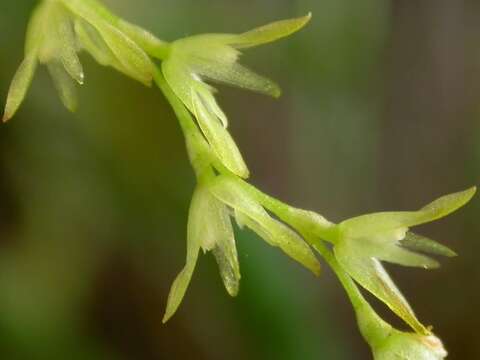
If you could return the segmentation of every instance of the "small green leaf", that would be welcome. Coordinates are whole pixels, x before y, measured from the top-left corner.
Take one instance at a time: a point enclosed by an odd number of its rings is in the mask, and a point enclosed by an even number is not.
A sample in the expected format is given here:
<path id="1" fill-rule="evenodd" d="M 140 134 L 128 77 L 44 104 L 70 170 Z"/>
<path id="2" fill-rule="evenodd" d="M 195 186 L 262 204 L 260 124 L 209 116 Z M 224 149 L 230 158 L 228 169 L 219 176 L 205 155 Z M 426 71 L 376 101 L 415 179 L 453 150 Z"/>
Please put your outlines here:
<path id="1" fill-rule="evenodd" d="M 232 37 L 232 41 L 231 45 L 237 48 L 247 48 L 261 45 L 267 43 L 269 43 L 290 35 L 302 29 L 311 19 L 311 12 L 307 15 L 302 17 L 274 22 L 249 31 Z"/>
<path id="2" fill-rule="evenodd" d="M 37 54 L 35 50 L 32 50 L 25 58 L 20 65 L 13 79 L 8 92 L 7 100 L 3 117 L 3 122 L 5 122 L 12 118 L 17 111 L 23 101 L 34 76 L 37 64 Z"/>
<path id="3" fill-rule="evenodd" d="M 212 250 L 217 262 L 224 285 L 230 296 L 237 296 L 239 289 L 239 283 L 241 278 L 236 247 L 232 228 L 232 232 L 231 236 L 224 236 L 219 238 L 216 245 Z M 231 224 L 225 209 L 224 215 L 227 216 L 229 226 L 231 229 Z"/>

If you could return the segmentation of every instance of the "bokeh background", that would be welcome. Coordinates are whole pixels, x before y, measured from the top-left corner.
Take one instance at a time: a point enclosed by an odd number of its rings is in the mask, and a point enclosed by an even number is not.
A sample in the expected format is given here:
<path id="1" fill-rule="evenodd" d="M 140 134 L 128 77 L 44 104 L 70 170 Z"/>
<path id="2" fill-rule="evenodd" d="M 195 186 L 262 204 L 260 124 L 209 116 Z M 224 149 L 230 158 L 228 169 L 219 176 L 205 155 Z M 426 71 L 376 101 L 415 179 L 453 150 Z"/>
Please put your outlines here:
<path id="1" fill-rule="evenodd" d="M 233 359 L 371 359 L 371 355 L 359 335 L 350 306 L 341 287 L 328 269 L 319 280 L 247 231 L 239 231 L 237 237 L 243 278 L 239 296 L 232 300 L 224 291 L 212 256 L 202 256 L 182 307 L 166 326 L 161 323 L 169 286 L 184 262 L 187 213 L 194 182 L 177 122 L 159 91 L 146 88 L 83 56 L 87 82 L 80 91 L 81 106 L 76 114 L 69 114 L 61 105 L 44 67 L 39 70 L 24 106 L 11 122 L 0 127 L 0 359 L 26 359 Z M 266 191 L 303 208 L 314 209 L 334 221 L 370 211 L 414 209 L 436 197 L 480 183 L 480 2 L 476 0 L 161 0 L 105 0 L 115 12 L 169 40 L 201 32 L 240 32 L 273 20 L 314 12 L 311 25 L 290 39 L 247 52 L 243 62 L 281 83 L 285 95 L 278 101 L 239 90 L 222 88 L 220 100 L 231 120 L 231 129 L 253 173 L 252 182 Z M 480 197 L 453 216 L 418 230 L 456 249 L 461 257 L 444 260 L 442 269 L 432 272 L 388 266 L 424 323 L 434 324 L 454 359 L 480 359 L 480 220 Z M 10 81 L 21 59 L 25 27 L 35 0 L 0 0 L 0 99 L 5 99 Z M 387 318 L 402 325 L 379 306 Z"/>

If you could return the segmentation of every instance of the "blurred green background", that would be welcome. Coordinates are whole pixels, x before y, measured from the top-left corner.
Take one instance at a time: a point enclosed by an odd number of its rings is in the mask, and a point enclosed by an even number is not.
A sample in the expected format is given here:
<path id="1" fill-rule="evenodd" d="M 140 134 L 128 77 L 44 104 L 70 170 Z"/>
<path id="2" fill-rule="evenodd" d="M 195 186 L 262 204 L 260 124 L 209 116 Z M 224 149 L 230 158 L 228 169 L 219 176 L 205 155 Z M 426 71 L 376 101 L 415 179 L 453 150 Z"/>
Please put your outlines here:
<path id="1" fill-rule="evenodd" d="M 194 182 L 177 122 L 159 91 L 146 88 L 82 56 L 87 81 L 80 91 L 81 105 L 77 114 L 69 114 L 61 105 L 45 69 L 41 68 L 19 114 L 0 131 L 0 359 L 329 359 L 371 359 L 371 355 L 359 335 L 350 306 L 343 291 L 329 269 L 318 279 L 249 232 L 238 232 L 237 238 L 243 278 L 239 296 L 232 300 L 224 291 L 212 256 L 202 256 L 182 307 L 167 325 L 160 324 L 170 284 L 184 263 L 187 213 Z M 105 2 L 117 13 L 169 40 L 201 32 L 240 32 L 271 21 L 313 12 L 312 24 L 292 38 L 248 52 L 243 62 L 281 83 L 285 94 L 279 101 L 234 89 L 222 88 L 220 100 L 231 121 L 231 129 L 252 171 L 252 182 L 268 192 L 301 207 L 316 210 L 334 221 L 370 211 L 414 209 L 441 195 L 480 183 L 480 2 L 476 0 L 159 0 L 110 0 Z M 433 324 L 454 359 L 480 359 L 480 271 L 478 259 L 480 248 L 480 201 L 478 196 L 471 204 L 445 220 L 418 230 L 452 247 L 462 256 L 444 261 L 442 269 L 432 272 L 388 266 L 424 323 Z M 5 99 L 9 83 L 22 58 L 25 27 L 35 0 L 0 0 L 0 99 Z M 379 306 L 389 320 L 396 320 Z"/>

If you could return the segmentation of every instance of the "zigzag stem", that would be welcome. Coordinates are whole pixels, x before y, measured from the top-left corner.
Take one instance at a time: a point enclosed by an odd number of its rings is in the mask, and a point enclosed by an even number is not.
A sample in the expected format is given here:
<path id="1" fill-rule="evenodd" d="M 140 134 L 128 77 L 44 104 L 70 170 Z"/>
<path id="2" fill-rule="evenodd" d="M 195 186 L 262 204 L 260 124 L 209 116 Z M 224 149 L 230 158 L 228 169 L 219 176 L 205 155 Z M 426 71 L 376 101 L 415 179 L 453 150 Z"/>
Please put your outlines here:
<path id="1" fill-rule="evenodd" d="M 356 314 L 359 327 L 362 334 L 368 342 L 372 338 L 379 340 L 392 327 L 381 319 L 366 300 L 351 277 L 341 268 L 330 249 L 326 246 L 322 240 L 332 240 L 332 235 L 330 228 L 334 225 L 325 219 L 320 229 L 322 238 L 318 236 L 318 227 L 316 227 L 317 234 L 312 234 L 309 228 L 303 223 L 299 222 L 299 217 L 294 215 L 299 211 L 305 211 L 293 207 L 263 192 L 254 186 L 243 180 L 238 179 L 246 190 L 264 206 L 275 214 L 286 223 L 295 229 L 302 235 L 306 242 L 314 248 L 331 268 L 343 286 L 351 302 Z M 235 176 L 227 169 L 208 151 L 203 152 L 196 147 L 188 145 L 193 142 L 200 143 L 201 134 L 191 114 L 173 92 L 160 71 L 156 71 L 154 77 L 156 83 L 174 110 L 186 139 L 188 154 L 198 182 L 205 183 L 215 178 L 214 166 L 222 174 L 229 176 Z M 372 332 L 377 332 L 378 336 L 372 336 Z"/>

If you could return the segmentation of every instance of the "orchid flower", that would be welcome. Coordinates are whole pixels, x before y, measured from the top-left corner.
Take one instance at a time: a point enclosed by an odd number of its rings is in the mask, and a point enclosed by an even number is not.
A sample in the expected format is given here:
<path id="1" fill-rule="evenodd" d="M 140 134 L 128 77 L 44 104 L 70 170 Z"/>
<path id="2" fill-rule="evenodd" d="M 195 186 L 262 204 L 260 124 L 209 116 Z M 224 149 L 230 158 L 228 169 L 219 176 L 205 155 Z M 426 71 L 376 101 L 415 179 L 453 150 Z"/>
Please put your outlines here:
<path id="1" fill-rule="evenodd" d="M 77 108 L 76 88 L 75 84 L 84 84 L 84 71 L 78 56 L 79 51 L 84 50 L 91 54 L 98 63 L 107 66 L 111 66 L 121 72 L 146 85 L 150 85 L 153 75 L 153 64 L 146 52 L 136 43 L 149 38 L 150 43 L 160 41 L 146 31 L 139 28 L 115 16 L 94 0 L 45 0 L 40 3 L 34 11 L 28 26 L 24 59 L 16 73 L 10 87 L 4 114 L 3 121 L 8 121 L 17 111 L 24 99 L 32 80 L 38 63 L 46 64 L 63 103 L 69 110 L 73 111 Z"/>
<path id="2" fill-rule="evenodd" d="M 255 232 L 269 244 L 279 248 L 289 256 L 317 275 L 320 273 L 320 264 L 310 248 L 298 234 L 281 222 L 271 217 L 261 205 L 249 194 L 244 190 L 235 177 L 218 176 L 207 185 L 198 185 L 194 193 L 190 207 L 187 234 L 187 251 L 186 264 L 174 281 L 169 294 L 164 321 L 165 322 L 174 314 L 182 301 L 196 265 L 200 248 L 205 252 L 211 251 L 216 258 L 226 290 L 232 296 L 236 296 L 239 289 L 240 274 L 233 229 L 230 218 L 233 217 L 241 228 L 246 226 Z"/>
<path id="3" fill-rule="evenodd" d="M 362 286 L 388 305 L 393 311 L 419 333 L 427 334 L 428 330 L 419 322 L 411 308 L 382 265 L 381 260 L 405 266 L 421 267 L 427 269 L 439 267 L 438 262 L 418 252 L 436 255 L 455 256 L 454 252 L 446 247 L 422 236 L 409 232 L 410 227 L 433 221 L 443 217 L 463 206 L 473 197 L 476 189 L 471 188 L 465 191 L 444 196 L 423 207 L 417 211 L 386 212 L 364 215 L 346 220 L 337 225 L 337 239 L 334 245 L 334 253 L 339 263 L 349 275 Z"/>
<path id="4" fill-rule="evenodd" d="M 310 14 L 300 18 L 275 22 L 238 35 L 226 34 L 205 34 L 192 36 L 175 41 L 170 44 L 169 54 L 162 63 L 162 71 L 168 83 L 178 97 L 194 115 L 206 139 L 224 166 L 237 175 L 243 178 L 248 178 L 249 172 L 241 154 L 231 136 L 226 129 L 228 124 L 227 117 L 218 104 L 214 96 L 216 89 L 206 82 L 214 82 L 227 84 L 269 95 L 276 98 L 280 96 L 281 92 L 277 84 L 266 78 L 257 74 L 238 63 L 241 49 L 245 49 L 271 42 L 287 36 L 299 30 L 307 24 L 311 17 Z"/>

